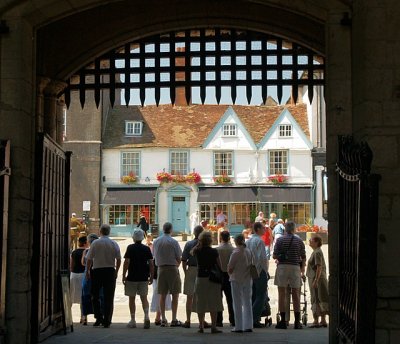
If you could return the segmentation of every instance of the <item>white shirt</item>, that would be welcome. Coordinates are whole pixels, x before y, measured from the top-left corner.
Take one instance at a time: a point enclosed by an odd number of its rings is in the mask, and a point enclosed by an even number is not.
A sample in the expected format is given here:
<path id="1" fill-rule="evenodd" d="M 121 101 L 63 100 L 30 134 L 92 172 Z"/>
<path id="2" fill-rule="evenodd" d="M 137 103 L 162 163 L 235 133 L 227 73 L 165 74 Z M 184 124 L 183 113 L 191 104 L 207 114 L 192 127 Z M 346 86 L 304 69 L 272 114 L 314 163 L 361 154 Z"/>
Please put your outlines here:
<path id="1" fill-rule="evenodd" d="M 251 252 L 253 261 L 253 263 L 256 267 L 259 275 L 263 269 L 268 274 L 267 255 L 266 257 L 265 245 L 263 241 L 258 234 L 253 234 L 251 238 L 246 242 L 246 246 L 248 247 Z"/>
<path id="2" fill-rule="evenodd" d="M 94 241 L 91 245 L 86 258 L 93 261 L 93 266 L 92 264 L 93 269 L 102 268 L 106 268 L 110 267 L 115 268 L 116 260 L 121 260 L 121 255 L 119 245 L 113 240 L 112 240 L 107 236 L 101 236 L 99 239 Z"/>
<path id="3" fill-rule="evenodd" d="M 233 271 L 230 277 L 230 281 L 235 281 L 241 283 L 251 280 L 250 270 L 251 262 L 251 254 L 250 250 L 246 247 L 241 246 L 234 249 L 230 257 L 228 265 L 228 270 L 233 269 Z"/>
<path id="4" fill-rule="evenodd" d="M 180 247 L 178 242 L 169 234 L 165 234 L 158 238 L 153 242 L 153 253 L 156 265 L 159 266 L 167 265 L 171 266 L 173 265 L 178 266 L 182 255 L 182 251 Z"/>

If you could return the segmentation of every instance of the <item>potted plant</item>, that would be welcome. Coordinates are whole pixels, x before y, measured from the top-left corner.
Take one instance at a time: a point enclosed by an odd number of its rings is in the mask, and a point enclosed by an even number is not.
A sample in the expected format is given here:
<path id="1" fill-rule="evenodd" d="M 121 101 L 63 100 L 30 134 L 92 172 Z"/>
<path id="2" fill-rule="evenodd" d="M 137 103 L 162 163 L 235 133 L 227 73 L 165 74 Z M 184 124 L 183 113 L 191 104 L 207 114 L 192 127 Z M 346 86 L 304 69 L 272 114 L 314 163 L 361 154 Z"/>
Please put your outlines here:
<path id="1" fill-rule="evenodd" d="M 195 172 L 190 172 L 192 173 L 187 174 L 185 178 L 187 183 L 192 184 L 197 184 L 201 182 L 201 177 L 199 173 Z"/>
<path id="2" fill-rule="evenodd" d="M 132 172 L 129 173 L 129 174 L 122 177 L 121 178 L 121 182 L 125 184 L 133 184 L 137 182 L 138 181 L 138 177 Z"/>
<path id="3" fill-rule="evenodd" d="M 288 177 L 282 174 L 277 174 L 269 176 L 268 175 L 267 181 L 273 183 L 275 185 L 283 184 L 287 182 L 288 178 Z"/>
<path id="4" fill-rule="evenodd" d="M 186 183 L 186 180 L 185 176 L 178 174 L 172 176 L 172 180 L 170 181 L 177 183 Z"/>
<path id="5" fill-rule="evenodd" d="M 217 176 L 213 178 L 213 179 L 216 184 L 223 185 L 230 184 L 232 183 L 232 179 L 227 174 L 224 174 Z"/>
<path id="6" fill-rule="evenodd" d="M 164 171 L 156 174 L 156 179 L 161 183 L 168 183 L 172 181 L 173 179 L 172 175 L 169 173 Z"/>

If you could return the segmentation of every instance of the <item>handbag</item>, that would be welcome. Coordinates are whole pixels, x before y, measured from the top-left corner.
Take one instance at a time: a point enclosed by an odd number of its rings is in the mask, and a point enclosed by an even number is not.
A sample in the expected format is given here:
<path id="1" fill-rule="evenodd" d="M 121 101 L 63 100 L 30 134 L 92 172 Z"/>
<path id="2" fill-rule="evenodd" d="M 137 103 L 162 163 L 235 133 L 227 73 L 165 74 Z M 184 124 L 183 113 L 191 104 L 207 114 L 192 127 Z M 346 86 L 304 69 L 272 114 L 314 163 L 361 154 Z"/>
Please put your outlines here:
<path id="1" fill-rule="evenodd" d="M 217 264 L 213 264 L 215 265 L 209 270 L 209 281 L 214 283 L 221 284 L 222 284 L 222 272 L 218 265 Z"/>

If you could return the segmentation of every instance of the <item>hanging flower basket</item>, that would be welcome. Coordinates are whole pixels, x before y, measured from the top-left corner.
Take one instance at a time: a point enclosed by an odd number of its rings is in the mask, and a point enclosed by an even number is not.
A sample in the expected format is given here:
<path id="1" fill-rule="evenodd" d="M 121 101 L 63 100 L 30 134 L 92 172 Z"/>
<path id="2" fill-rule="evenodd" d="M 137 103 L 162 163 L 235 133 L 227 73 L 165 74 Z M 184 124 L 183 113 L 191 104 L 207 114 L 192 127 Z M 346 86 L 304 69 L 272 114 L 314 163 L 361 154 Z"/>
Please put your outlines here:
<path id="1" fill-rule="evenodd" d="M 275 174 L 277 175 L 272 175 L 267 178 L 268 182 L 270 182 L 276 185 L 283 184 L 287 182 L 288 178 L 288 177 L 282 174 Z"/>
<path id="2" fill-rule="evenodd" d="M 232 183 L 232 179 L 228 175 L 224 174 L 223 175 L 217 176 L 213 178 L 215 183 L 215 184 L 224 185 L 230 184 Z"/>
<path id="3" fill-rule="evenodd" d="M 165 171 L 157 173 L 156 178 L 160 183 L 168 183 L 172 181 L 173 180 L 173 176 L 167 172 L 163 172 Z"/>
<path id="4" fill-rule="evenodd" d="M 121 177 L 121 182 L 125 184 L 133 184 L 137 182 L 138 181 L 138 177 L 132 172 L 131 171 L 128 175 Z"/>
<path id="5" fill-rule="evenodd" d="M 185 178 L 187 183 L 192 184 L 197 184 L 201 182 L 201 177 L 199 173 L 196 172 L 192 172 L 185 176 Z"/>

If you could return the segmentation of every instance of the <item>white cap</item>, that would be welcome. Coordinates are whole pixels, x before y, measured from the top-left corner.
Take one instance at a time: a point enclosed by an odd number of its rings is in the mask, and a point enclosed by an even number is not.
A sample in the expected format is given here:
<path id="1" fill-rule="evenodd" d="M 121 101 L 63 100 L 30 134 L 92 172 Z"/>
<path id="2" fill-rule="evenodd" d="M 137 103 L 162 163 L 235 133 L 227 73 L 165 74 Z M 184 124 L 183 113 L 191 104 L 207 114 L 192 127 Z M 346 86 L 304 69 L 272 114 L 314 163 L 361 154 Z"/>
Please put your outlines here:
<path id="1" fill-rule="evenodd" d="M 76 216 L 76 213 L 74 212 L 73 211 L 72 216 Z"/>
<path id="2" fill-rule="evenodd" d="M 133 232 L 132 237 L 135 242 L 142 241 L 144 238 L 144 231 L 140 229 L 135 229 Z"/>

